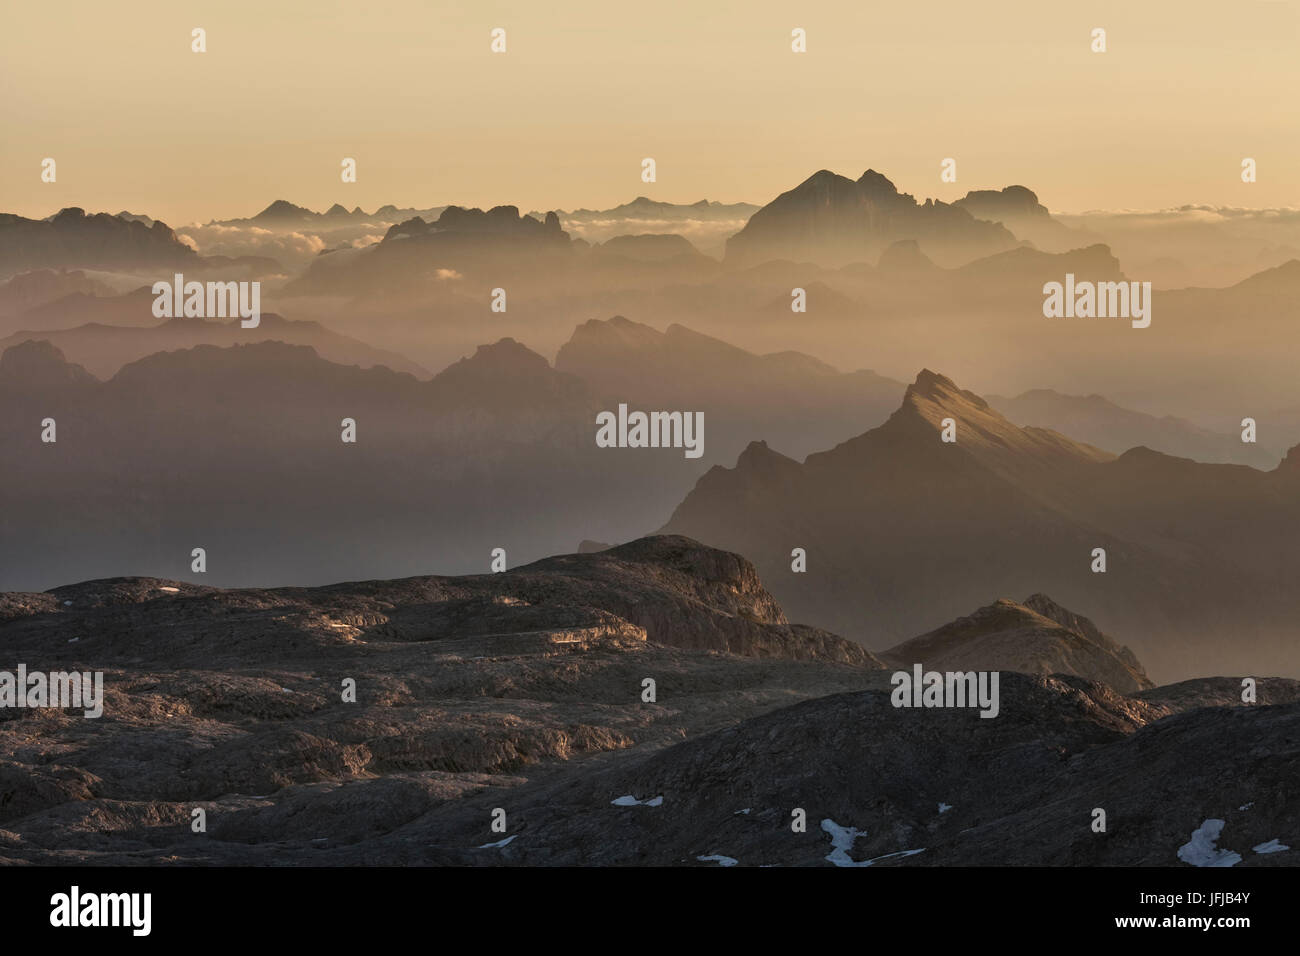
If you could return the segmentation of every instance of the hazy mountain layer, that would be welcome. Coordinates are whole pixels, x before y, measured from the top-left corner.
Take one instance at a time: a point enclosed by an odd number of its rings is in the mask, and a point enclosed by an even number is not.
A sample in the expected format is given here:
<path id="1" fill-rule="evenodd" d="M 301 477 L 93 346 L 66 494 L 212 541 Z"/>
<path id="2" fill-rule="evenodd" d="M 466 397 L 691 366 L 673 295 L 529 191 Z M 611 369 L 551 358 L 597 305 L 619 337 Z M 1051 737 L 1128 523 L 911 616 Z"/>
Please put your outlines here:
<path id="1" fill-rule="evenodd" d="M 1064 395 L 1049 389 L 1035 389 L 1012 398 L 991 395 L 986 398 L 993 407 L 1017 424 L 1050 428 L 1115 453 L 1142 446 L 1171 455 L 1209 463 L 1228 462 L 1251 465 L 1258 468 L 1271 468 L 1281 459 L 1282 453 L 1266 445 L 1242 442 L 1240 433 L 1215 432 L 1173 415 L 1159 417 L 1121 407 L 1099 395 L 1080 396 Z M 1260 415 L 1266 434 L 1283 441 L 1288 434 L 1300 438 L 1300 431 L 1292 432 L 1273 416 Z"/>
<path id="2" fill-rule="evenodd" d="M 785 606 L 802 618 L 880 648 L 929 630 L 998 594 L 1045 590 L 1068 605 L 1092 607 L 1103 627 L 1132 647 L 1160 680 L 1220 671 L 1300 674 L 1294 634 L 1297 598 L 1284 570 L 1300 560 L 1300 474 L 1292 456 L 1274 471 L 1200 463 L 1138 448 L 1117 457 L 1047 430 L 1014 426 L 977 396 L 926 370 L 909 389 L 901 407 L 884 425 L 798 464 L 757 442 L 740 456 L 734 469 L 713 468 L 682 503 L 665 529 L 748 555 Z M 806 549 L 807 572 L 792 572 L 791 551 Z M 1097 574 L 1095 549 L 1105 550 L 1106 571 Z M 955 443 L 942 441 L 945 424 L 955 427 Z"/>
<path id="3" fill-rule="evenodd" d="M 289 320 L 275 313 L 263 313 L 256 328 L 244 329 L 239 318 L 226 321 L 191 318 L 170 318 L 152 326 L 124 326 L 95 322 L 59 329 L 20 330 L 0 339 L 0 351 L 27 341 L 44 340 L 56 346 L 70 362 L 82 365 L 99 378 L 111 378 L 122 366 L 159 352 L 175 351 L 201 345 L 228 346 L 240 343 L 275 341 L 312 347 L 323 359 L 340 364 L 370 367 L 378 365 L 424 378 L 430 377 L 429 371 L 397 354 L 377 349 L 350 337 L 340 335 L 316 322 Z M 121 315 L 121 305 L 116 299 L 105 299 L 104 308 L 107 318 Z M 128 297 L 134 305 L 148 307 L 151 300 L 138 295 Z"/>
<path id="4" fill-rule="evenodd" d="M 891 181 L 873 170 L 867 170 L 857 182 L 823 169 L 754 213 L 745 227 L 727 242 L 727 259 L 732 262 L 754 264 L 770 259 L 806 260 L 833 266 L 854 262 L 874 262 L 886 246 L 898 240 L 916 240 L 929 257 L 950 266 L 1017 245 L 1016 237 L 1000 224 L 977 218 L 962 207 L 929 200 L 920 205 L 910 194 L 900 194 Z"/>
<path id="5" fill-rule="evenodd" d="M 808 356 L 793 352 L 757 355 L 676 324 L 661 332 L 619 316 L 606 320 L 591 320 L 578 327 L 556 357 L 556 369 L 581 377 L 599 394 L 613 401 L 630 394 L 651 407 L 703 411 L 713 437 L 709 453 L 725 459 L 738 453 L 756 434 L 791 455 L 801 456 L 885 419 L 896 405 L 906 386 L 867 370 L 845 373 Z"/>

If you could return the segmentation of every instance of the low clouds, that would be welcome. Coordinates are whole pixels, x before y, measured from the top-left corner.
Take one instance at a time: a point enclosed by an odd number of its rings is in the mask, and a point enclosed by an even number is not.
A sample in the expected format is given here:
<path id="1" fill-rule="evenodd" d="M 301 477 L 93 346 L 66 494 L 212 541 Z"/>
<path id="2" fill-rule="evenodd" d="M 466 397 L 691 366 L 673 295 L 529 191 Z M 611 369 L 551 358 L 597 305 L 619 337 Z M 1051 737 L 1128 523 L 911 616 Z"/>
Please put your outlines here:
<path id="1" fill-rule="evenodd" d="M 277 232 L 257 226 L 229 225 L 213 223 L 206 225 L 193 224 L 177 230 L 178 238 L 204 255 L 245 256 L 266 256 L 289 264 L 313 258 L 326 247 L 326 242 L 318 234 L 298 231 Z"/>

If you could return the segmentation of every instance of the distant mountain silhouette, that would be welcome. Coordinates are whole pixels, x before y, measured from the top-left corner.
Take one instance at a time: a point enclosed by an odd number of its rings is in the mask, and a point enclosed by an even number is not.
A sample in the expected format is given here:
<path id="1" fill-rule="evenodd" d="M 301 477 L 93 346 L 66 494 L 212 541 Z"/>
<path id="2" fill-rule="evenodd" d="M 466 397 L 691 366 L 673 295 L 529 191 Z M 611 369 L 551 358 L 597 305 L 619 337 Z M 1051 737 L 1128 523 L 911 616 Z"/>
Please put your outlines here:
<path id="1" fill-rule="evenodd" d="M 579 376 L 610 402 L 631 401 L 637 407 L 702 410 L 709 429 L 710 460 L 729 460 L 756 434 L 789 453 L 801 456 L 884 420 L 896 405 L 906 386 L 867 370 L 845 373 L 808 356 L 793 352 L 757 355 L 674 323 L 662 332 L 618 315 L 608 320 L 591 320 L 579 326 L 556 356 L 556 368 Z"/>
<path id="2" fill-rule="evenodd" d="M 187 574 L 192 547 L 209 549 L 208 581 L 218 583 L 312 582 L 425 571 L 486 570 L 494 547 L 505 548 L 511 566 L 571 547 L 575 539 L 625 540 L 661 521 L 703 468 L 676 449 L 601 449 L 594 444 L 596 413 L 606 407 L 585 383 L 508 338 L 448 367 L 427 382 L 380 366 L 365 369 L 326 361 L 308 346 L 268 341 L 222 347 L 208 345 L 157 353 L 129 363 L 99 383 L 47 342 L 23 342 L 0 355 L 0 443 L 13 442 L 0 481 L 0 586 L 32 587 L 57 576 L 81 578 L 126 570 Z M 41 422 L 57 419 L 57 444 L 41 443 Z M 356 444 L 341 442 L 343 419 L 356 421 Z M 185 334 L 188 326 L 173 331 L 131 330 L 132 335 Z"/>
<path id="3" fill-rule="evenodd" d="M 18 274 L 0 284 L 0 316 L 15 315 L 76 293 L 89 296 L 110 296 L 115 294 L 115 290 L 103 281 L 90 277 L 82 270 L 48 269 L 38 269 Z"/>
<path id="4" fill-rule="evenodd" d="M 265 209 L 251 218 L 255 222 L 272 222 L 276 223 L 295 222 L 318 219 L 322 215 L 304 207 L 298 206 L 284 200 L 276 200 Z"/>
<path id="5" fill-rule="evenodd" d="M 804 619 L 880 648 L 952 619 L 991 594 L 1044 590 L 1073 605 L 1090 607 L 1165 679 L 1209 671 L 1300 673 L 1300 661 L 1288 636 L 1300 602 L 1283 569 L 1300 560 L 1300 469 L 1284 465 L 1268 473 L 1237 465 L 1204 464 L 1140 448 L 1115 456 L 1043 428 L 1017 428 L 981 398 L 926 370 L 908 390 L 902 405 L 884 425 L 798 463 L 756 442 L 740 456 L 734 469 L 714 468 L 703 476 L 663 529 L 748 555 L 785 606 Z M 807 572 L 790 572 L 791 549 L 807 550 Z M 1094 548 L 1106 549 L 1107 572 L 1091 571 Z M 956 443 L 940 441 L 945 418 L 956 423 Z"/>
<path id="6" fill-rule="evenodd" d="M 591 221 L 618 220 L 699 220 L 748 218 L 761 207 L 747 203 L 734 203 L 730 204 L 703 200 L 693 203 L 673 203 L 654 200 L 641 196 L 629 202 L 605 210 L 579 209 L 568 211 L 556 211 L 563 222 L 583 223 Z M 544 213 L 532 212 L 533 218 L 541 218 Z"/>
<path id="7" fill-rule="evenodd" d="M 1278 266 L 1253 275 L 1238 283 L 1231 288 L 1243 292 L 1264 295 L 1278 295 L 1286 297 L 1293 302 L 1300 297 L 1300 259 L 1292 259 Z"/>
<path id="8" fill-rule="evenodd" d="M 181 268 L 199 261 L 194 250 L 177 239 L 174 232 L 161 221 L 149 226 L 104 213 L 88 215 L 80 208 L 69 206 L 46 220 L 35 220 L 0 212 L 0 279 L 33 269 L 111 269 L 129 271 L 150 268 Z"/>
<path id="9" fill-rule="evenodd" d="M 350 258 L 339 262 L 337 253 L 314 260 L 305 274 L 288 286 L 289 294 L 355 294 L 373 289 L 388 294 L 425 290 L 442 286 L 441 274 L 500 277 L 500 269 L 509 265 L 515 277 L 526 277 L 531 273 L 546 274 L 571 255 L 571 242 L 553 211 L 542 220 L 520 215 L 515 206 L 500 206 L 487 210 L 449 206 L 432 222 L 416 216 L 391 226 L 380 243 L 355 252 Z"/>
<path id="10" fill-rule="evenodd" d="M 1039 202 L 1036 193 L 1023 186 L 1014 185 L 998 190 L 976 190 L 968 192 L 965 196 L 952 204 L 964 209 L 976 218 L 1001 223 L 1019 238 L 1032 242 L 1036 246 L 1047 251 L 1062 252 L 1088 243 L 1085 237 L 1052 217 L 1048 209 Z"/>
<path id="11" fill-rule="evenodd" d="M 702 254 L 685 238 L 675 234 L 641 234 L 615 236 L 598 246 L 602 252 L 614 255 L 623 256 L 640 261 L 662 261 L 680 256 L 697 257 Z"/>
<path id="12" fill-rule="evenodd" d="M 826 265 L 841 265 L 849 262 L 876 261 L 887 246 L 899 240 L 915 239 L 928 257 L 948 267 L 1015 246 L 1018 239 L 1002 225 L 978 219 L 962 207 L 932 200 L 919 203 L 910 194 L 900 194 L 889 179 L 870 169 L 857 182 L 823 169 L 756 212 L 743 229 L 728 241 L 726 256 L 728 263 L 750 264 L 769 259 L 807 260 Z"/>
<path id="13" fill-rule="evenodd" d="M 263 313 L 257 328 L 243 329 L 240 319 L 210 320 L 195 318 L 172 318 L 155 325 L 122 326 L 103 322 L 91 322 L 60 329 L 20 330 L 0 339 L 0 351 L 24 341 L 43 339 L 59 347 L 69 360 L 82 364 L 99 378 L 110 378 L 124 365 L 161 351 L 172 351 L 202 345 L 226 346 L 241 343 L 272 341 L 311 346 L 323 359 L 345 365 L 358 365 L 364 368 L 379 365 L 427 379 L 431 372 L 397 354 L 372 347 L 356 339 L 336 333 L 316 322 L 288 320 L 276 313 Z M 105 319 L 120 315 L 123 306 L 113 298 L 92 300 L 103 304 Z M 133 305 L 148 306 L 141 296 L 130 296 Z M 85 317 L 86 309 L 78 309 L 79 317 Z"/>
<path id="14" fill-rule="evenodd" d="M 441 206 L 422 209 L 413 207 L 400 208 L 391 204 L 380 207 L 372 213 L 367 213 L 358 206 L 350 210 L 337 202 L 322 213 L 283 199 L 277 199 L 255 215 L 246 218 L 215 221 L 216 225 L 228 225 L 253 223 L 270 228 L 280 228 L 304 226 L 315 228 L 337 228 L 347 220 L 399 221 L 419 215 L 435 218 L 447 207 Z"/>
<path id="15" fill-rule="evenodd" d="M 1049 389 L 1034 389 L 1011 398 L 990 395 L 986 398 L 992 406 L 1016 424 L 1054 429 L 1115 453 L 1141 445 L 1170 455 L 1206 462 L 1232 462 L 1270 469 L 1276 465 L 1281 453 L 1267 446 L 1243 443 L 1238 433 L 1219 433 L 1201 427 L 1187 420 L 1171 416 L 1158 417 L 1122 407 L 1099 395 L 1080 396 L 1064 395 Z M 1272 421 L 1266 414 L 1262 418 L 1271 433 Z"/>
<path id="16" fill-rule="evenodd" d="M 69 388 L 81 388 L 98 384 L 94 376 L 80 365 L 68 362 L 63 352 L 48 341 L 27 341 L 0 352 L 0 386 L 7 389 L 58 390 Z"/>

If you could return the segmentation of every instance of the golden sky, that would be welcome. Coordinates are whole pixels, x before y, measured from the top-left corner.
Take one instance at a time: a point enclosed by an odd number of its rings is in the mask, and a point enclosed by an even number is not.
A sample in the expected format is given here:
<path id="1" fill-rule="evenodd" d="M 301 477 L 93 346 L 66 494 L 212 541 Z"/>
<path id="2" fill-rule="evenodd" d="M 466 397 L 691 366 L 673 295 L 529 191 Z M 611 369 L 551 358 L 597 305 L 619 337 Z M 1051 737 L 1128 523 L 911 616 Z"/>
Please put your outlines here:
<path id="1" fill-rule="evenodd" d="M 641 194 L 668 201 L 767 201 L 822 167 L 855 177 L 872 166 L 918 197 L 956 198 L 970 189 L 1024 183 L 1055 211 L 1162 208 L 1187 203 L 1245 206 L 1300 206 L 1300 14 L 1293 0 L 948 2 L 718 0 L 470 2 L 299 0 L 14 1 L 0 15 L 0 210 L 41 218 L 68 204 L 96 211 L 148 213 L 173 225 L 253 214 L 277 197 L 322 210 L 330 205 L 519 205 L 523 210 L 612 206 Z M 945 156 L 957 159 L 957 184 L 941 183 L 938 166 Z M 508 53 L 489 52 L 491 28 L 507 29 Z M 1240 182 L 1241 159 L 1258 160 L 1258 183 Z M 342 158 L 358 160 L 358 183 L 340 182 Z M 1107 29 L 1107 53 L 1090 52 L 1092 28 Z M 656 158 L 658 182 L 641 183 L 640 161 Z M 207 53 L 190 52 L 193 27 L 207 29 Z M 791 53 L 790 31 L 806 29 L 808 53 Z M 57 160 L 57 183 L 40 182 L 40 162 Z"/>

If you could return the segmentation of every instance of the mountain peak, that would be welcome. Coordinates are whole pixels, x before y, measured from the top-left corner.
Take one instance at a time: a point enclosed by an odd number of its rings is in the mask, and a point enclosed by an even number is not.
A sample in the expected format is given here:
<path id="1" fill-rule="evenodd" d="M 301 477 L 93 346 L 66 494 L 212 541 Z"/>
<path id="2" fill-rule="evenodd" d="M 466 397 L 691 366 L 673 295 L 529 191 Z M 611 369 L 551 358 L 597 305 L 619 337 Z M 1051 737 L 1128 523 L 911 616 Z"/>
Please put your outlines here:
<path id="1" fill-rule="evenodd" d="M 1012 670 L 1030 674 L 1072 674 L 1106 683 L 1121 693 L 1130 694 L 1154 686 L 1132 652 L 1105 635 L 1088 619 L 1067 610 L 1039 592 L 1022 603 L 1003 598 L 925 634 L 906 641 L 887 651 L 885 657 L 899 664 L 921 663 L 927 667 L 949 670 Z"/>
<path id="2" fill-rule="evenodd" d="M 849 446 L 865 443 L 864 448 L 872 447 L 872 436 L 882 433 L 896 437 L 907 435 L 925 445 L 938 440 L 935 433 L 944 431 L 946 419 L 955 422 L 955 447 L 972 455 L 996 473 L 1019 476 L 1020 481 L 1031 472 L 1070 466 L 1083 462 L 1112 461 L 1113 455 L 1047 429 L 1017 426 L 988 404 L 981 396 L 961 388 L 947 376 L 924 368 L 907 390 L 899 410 L 880 428 L 850 441 Z"/>
<path id="3" fill-rule="evenodd" d="M 252 218 L 256 220 L 315 218 L 318 214 L 311 210 L 294 204 L 282 199 L 278 199 Z"/>
<path id="4" fill-rule="evenodd" d="M 924 400 L 942 404 L 955 408 L 963 404 L 969 404 L 980 410 L 989 410 L 990 406 L 984 399 L 972 392 L 962 389 L 950 378 L 924 367 L 918 374 L 914 382 L 908 387 L 904 400 L 905 404 L 910 400 Z"/>
<path id="5" fill-rule="evenodd" d="M 796 190 L 803 190 L 810 187 L 821 188 L 827 188 L 835 186 L 854 186 L 853 180 L 827 169 L 819 169 L 796 187 Z"/>
<path id="6" fill-rule="evenodd" d="M 801 465 L 796 461 L 770 448 L 765 440 L 755 440 L 750 442 L 737 458 L 735 471 L 746 475 L 750 478 L 793 476 L 799 472 Z"/>
<path id="7" fill-rule="evenodd" d="M 561 348 L 557 360 L 557 367 L 576 361 L 607 361 L 609 353 L 656 348 L 663 345 L 665 335 L 650 326 L 630 320 L 620 314 L 606 320 L 592 319 L 577 326 L 570 338 Z M 595 350 L 594 355 L 588 350 Z"/>
<path id="8" fill-rule="evenodd" d="M 1016 246 L 1016 237 L 999 223 L 979 220 L 964 209 L 928 200 L 922 205 L 911 194 L 901 193 L 886 176 L 870 168 L 856 181 L 822 168 L 790 191 L 784 192 L 752 215 L 744 227 L 727 241 L 726 257 L 747 264 L 775 258 L 814 262 L 834 267 L 877 260 L 887 245 L 901 239 L 918 239 L 927 256 L 947 269 L 975 258 Z"/>
<path id="9" fill-rule="evenodd" d="M 29 389 L 94 384 L 99 381 L 80 365 L 68 362 L 63 352 L 49 341 L 41 339 L 25 341 L 0 352 L 0 385 Z"/>
<path id="10" fill-rule="evenodd" d="M 856 183 L 870 199 L 880 196 L 896 196 L 898 192 L 896 187 L 888 178 L 872 169 L 867 169 Z"/>
<path id="11" fill-rule="evenodd" d="M 544 357 L 532 351 L 512 337 L 503 337 L 493 344 L 478 345 L 474 355 L 466 361 L 497 370 L 549 369 L 549 364 Z"/>

